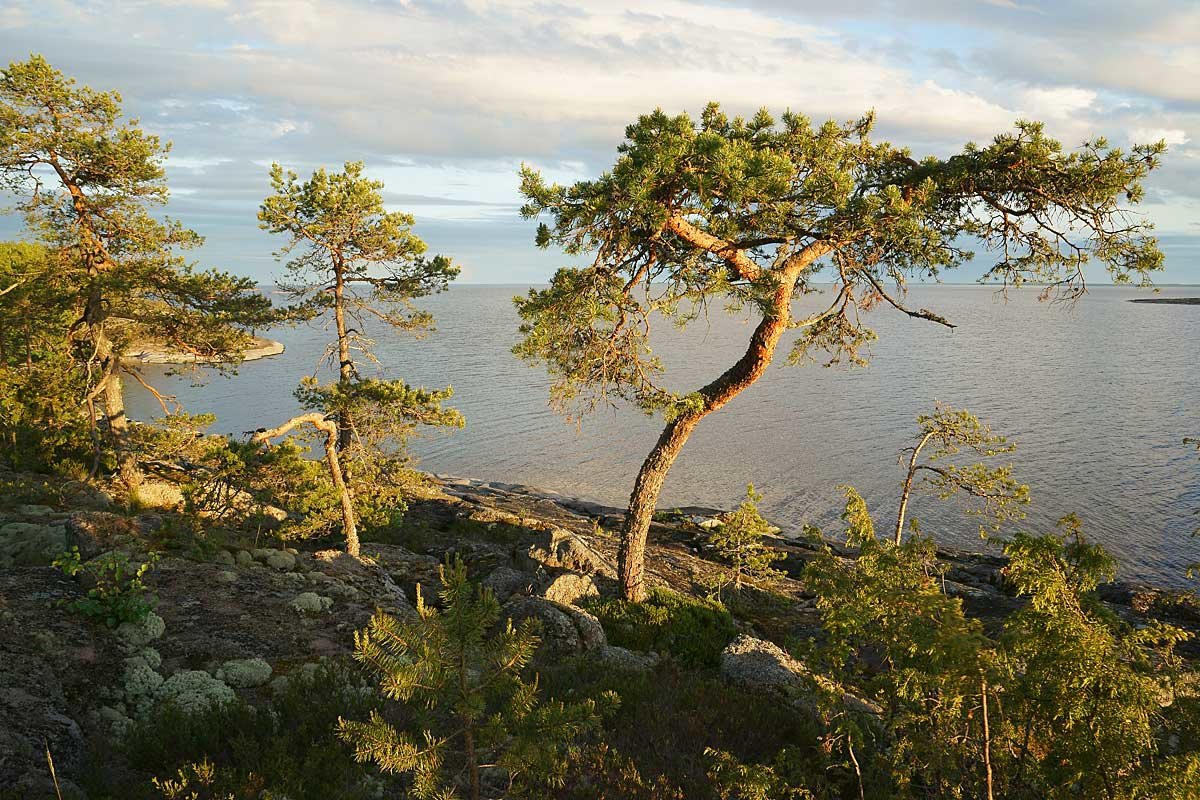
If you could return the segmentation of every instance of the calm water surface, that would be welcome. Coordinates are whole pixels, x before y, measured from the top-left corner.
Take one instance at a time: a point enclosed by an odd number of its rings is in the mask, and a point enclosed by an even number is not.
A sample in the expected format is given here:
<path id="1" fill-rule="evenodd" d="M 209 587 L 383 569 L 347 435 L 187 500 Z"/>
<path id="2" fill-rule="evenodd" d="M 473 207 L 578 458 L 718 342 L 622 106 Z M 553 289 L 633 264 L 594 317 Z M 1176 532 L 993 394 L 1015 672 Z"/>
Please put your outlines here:
<path id="1" fill-rule="evenodd" d="M 970 409 L 1019 446 L 1012 459 L 1018 477 L 1033 488 L 1026 530 L 1045 531 L 1069 511 L 1083 518 L 1086 534 L 1113 550 L 1127 578 L 1182 585 L 1187 564 L 1200 560 L 1200 541 L 1190 535 L 1200 522 L 1200 460 L 1180 440 L 1200 433 L 1196 385 L 1200 370 L 1200 306 L 1134 304 L 1138 290 L 1100 286 L 1071 308 L 1036 301 L 1036 289 L 1010 293 L 1007 303 L 986 286 L 914 286 L 910 305 L 934 309 L 959 326 L 952 331 L 880 309 L 867 318 L 879 335 L 868 369 L 773 366 L 763 379 L 699 426 L 668 478 L 660 505 L 734 505 L 750 481 L 764 494 L 766 515 L 787 528 L 813 522 L 830 533 L 839 532 L 840 484 L 855 484 L 871 504 L 882 526 L 894 517 L 901 474 L 896 453 L 912 439 L 916 417 L 938 401 Z M 437 317 L 438 331 L 420 342 L 376 332 L 383 373 L 428 386 L 454 385 L 456 406 L 468 417 L 466 430 L 428 436 L 413 446 L 425 470 L 530 485 L 614 505 L 624 505 L 636 470 L 662 425 L 630 408 L 596 413 L 578 429 L 547 408 L 547 377 L 510 355 L 518 334 L 511 298 L 525 287 L 460 286 L 423 304 Z M 288 346 L 282 356 L 245 364 L 233 379 L 215 377 L 202 386 L 148 370 L 191 411 L 217 414 L 216 431 L 239 433 L 282 421 L 297 409 L 292 392 L 300 376 L 313 371 L 331 334 L 318 326 L 268 332 Z M 740 355 L 754 322 L 722 315 L 694 323 L 685 335 L 667 332 L 655 344 L 674 387 L 689 390 L 703 385 Z M 977 527 L 955 504 L 920 495 L 910 508 L 928 533 L 951 545 L 979 547 Z M 143 419 L 160 412 L 141 387 L 131 386 L 130 412 Z M 1160 296 L 1195 296 L 1197 287 L 1167 287 Z M 822 302 L 811 297 L 797 304 L 797 311 Z"/>

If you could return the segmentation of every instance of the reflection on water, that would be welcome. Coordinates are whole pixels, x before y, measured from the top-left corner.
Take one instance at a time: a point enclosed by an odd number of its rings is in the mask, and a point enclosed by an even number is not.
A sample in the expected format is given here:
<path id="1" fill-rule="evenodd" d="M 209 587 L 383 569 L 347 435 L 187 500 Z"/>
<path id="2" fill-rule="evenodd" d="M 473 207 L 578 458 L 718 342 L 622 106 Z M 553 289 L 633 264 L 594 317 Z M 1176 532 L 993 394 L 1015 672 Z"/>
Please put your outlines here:
<path id="1" fill-rule="evenodd" d="M 757 384 L 700 424 L 667 480 L 662 505 L 733 505 L 750 481 L 764 494 L 766 514 L 784 527 L 814 522 L 830 533 L 838 532 L 839 484 L 854 483 L 883 521 L 893 517 L 901 470 L 896 457 L 915 429 L 914 419 L 936 400 L 971 410 L 1019 445 L 1013 459 L 1018 477 L 1032 486 L 1033 499 L 1026 528 L 1043 532 L 1068 511 L 1082 516 L 1087 535 L 1113 549 L 1129 578 L 1180 584 L 1186 564 L 1200 560 L 1200 542 L 1189 536 L 1200 521 L 1200 461 L 1180 440 L 1200 433 L 1200 406 L 1193 400 L 1200 369 L 1200 306 L 1129 304 L 1136 290 L 1100 286 L 1071 308 L 1036 302 L 1036 289 L 1012 293 L 1006 303 L 987 287 L 933 286 L 913 288 L 911 304 L 941 312 L 959 326 L 953 331 L 882 310 L 867 317 L 880 336 L 869 369 L 776 366 Z M 456 406 L 467 416 L 468 428 L 414 443 L 426 470 L 538 486 L 615 505 L 624 505 L 636 469 L 656 438 L 661 423 L 629 408 L 599 412 L 578 429 L 547 409 L 547 377 L 510 355 L 518 330 L 511 299 L 522 287 L 461 286 L 424 303 L 438 320 L 438 331 L 422 342 L 377 334 L 384 374 L 431 386 L 454 385 Z M 239 433 L 281 421 L 297 408 L 292 392 L 301 374 L 313 371 L 330 334 L 316 326 L 270 332 L 289 347 L 283 356 L 245 364 L 233 379 L 215 377 L 199 388 L 185 378 L 159 378 L 190 410 L 217 413 L 216 430 Z M 695 323 L 682 335 L 668 329 L 654 345 L 670 368 L 669 383 L 684 390 L 700 387 L 741 354 L 752 322 L 722 316 Z M 977 527 L 954 506 L 923 495 L 911 504 L 925 531 L 947 544 L 978 547 Z M 161 412 L 140 387 L 132 386 L 130 413 L 145 418 Z M 1196 288 L 1164 288 L 1163 296 L 1186 296 Z M 817 306 L 821 298 L 807 298 L 797 306 Z"/>

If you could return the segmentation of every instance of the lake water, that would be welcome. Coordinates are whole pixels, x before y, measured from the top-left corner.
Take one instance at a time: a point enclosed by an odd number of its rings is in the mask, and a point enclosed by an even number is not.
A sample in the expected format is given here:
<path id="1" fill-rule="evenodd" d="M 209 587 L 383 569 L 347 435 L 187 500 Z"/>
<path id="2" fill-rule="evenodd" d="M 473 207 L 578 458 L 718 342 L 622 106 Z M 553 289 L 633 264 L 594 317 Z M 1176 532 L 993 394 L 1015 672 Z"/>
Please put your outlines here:
<path id="1" fill-rule="evenodd" d="M 1019 445 L 1012 459 L 1018 478 L 1033 488 L 1025 529 L 1047 532 L 1066 512 L 1078 513 L 1088 534 L 1118 555 L 1125 578 L 1182 586 L 1186 564 L 1200 560 L 1200 540 L 1190 535 L 1200 522 L 1200 460 L 1181 438 L 1200 435 L 1200 306 L 1127 303 L 1147 292 L 1099 286 L 1072 307 L 1036 302 L 1036 288 L 1010 293 L 1006 302 L 987 286 L 914 286 L 909 304 L 935 310 L 959 325 L 952 331 L 881 308 L 867 318 L 879 335 L 868 368 L 787 367 L 782 356 L 761 381 L 701 423 L 669 476 L 659 505 L 733 506 L 751 481 L 764 496 L 764 513 L 787 531 L 811 522 L 837 534 L 841 484 L 853 484 L 868 498 L 884 531 L 894 515 L 902 473 L 896 454 L 913 439 L 916 417 L 939 401 L 969 409 Z M 661 423 L 629 408 L 599 412 L 577 428 L 547 408 L 547 377 L 509 353 L 517 338 L 517 318 L 510 299 L 525 287 L 460 286 L 423 304 L 436 316 L 438 331 L 420 342 L 376 331 L 383 374 L 430 386 L 452 384 L 468 427 L 449 434 L 434 433 L 413 445 L 425 470 L 539 487 L 623 507 L 639 464 L 657 438 Z M 317 326 L 265 332 L 288 346 L 282 356 L 244 364 L 234 378 L 213 377 L 204 387 L 148 369 L 160 387 L 176 394 L 189 411 L 216 413 L 215 431 L 239 433 L 280 423 L 298 408 L 291 393 L 302 375 L 312 372 L 331 333 Z M 655 343 L 675 388 L 697 389 L 735 360 L 743 350 L 754 321 L 721 315 L 694 323 L 686 334 L 665 333 Z M 956 506 L 922 494 L 910 506 L 926 532 L 946 544 L 978 548 L 977 525 Z M 129 411 L 143 420 L 160 411 L 141 387 L 130 386 Z M 1166 287 L 1160 297 L 1196 295 L 1197 287 Z M 806 298 L 797 307 L 816 307 L 822 298 Z"/>

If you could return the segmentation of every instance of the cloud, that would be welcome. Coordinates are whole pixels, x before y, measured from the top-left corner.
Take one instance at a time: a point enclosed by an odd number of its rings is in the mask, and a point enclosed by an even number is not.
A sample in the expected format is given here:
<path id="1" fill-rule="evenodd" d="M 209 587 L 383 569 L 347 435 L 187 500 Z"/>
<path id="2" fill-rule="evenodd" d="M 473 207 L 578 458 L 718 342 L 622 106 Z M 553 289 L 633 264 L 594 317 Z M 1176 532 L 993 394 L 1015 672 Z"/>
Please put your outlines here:
<path id="1" fill-rule="evenodd" d="M 922 153 L 949 154 L 969 140 L 986 140 L 1021 116 L 1040 119 L 1070 146 L 1100 133 L 1117 142 L 1164 138 L 1173 146 L 1155 188 L 1176 211 L 1163 217 L 1176 227 L 1200 191 L 1200 151 L 1188 133 L 1200 127 L 1200 13 L 1188 3 L 1163 1 L 1099 11 L 1081 0 L 1049 4 L 915 0 L 880 5 L 862 0 L 743 0 L 736 2 L 597 0 L 565 4 L 536 0 L 322 0 L 178 0 L 170 4 L 111 0 L 14 0 L 0 15 L 0 45 L 9 53 L 40 51 L 59 67 L 95 88 L 120 87 L 129 110 L 175 145 L 170 165 L 174 212 L 210 236 L 240 242 L 229 254 L 254 269 L 265 241 L 253 218 L 267 186 L 265 165 L 276 159 L 302 170 L 360 159 L 388 185 L 390 202 L 413 207 L 426 219 L 484 222 L 516 209 L 516 166 L 528 160 L 566 181 L 594 174 L 610 164 L 626 124 L 655 107 L 696 112 L 711 98 L 738 112 L 791 108 L 817 118 L 851 119 L 874 108 L 880 132 Z"/>

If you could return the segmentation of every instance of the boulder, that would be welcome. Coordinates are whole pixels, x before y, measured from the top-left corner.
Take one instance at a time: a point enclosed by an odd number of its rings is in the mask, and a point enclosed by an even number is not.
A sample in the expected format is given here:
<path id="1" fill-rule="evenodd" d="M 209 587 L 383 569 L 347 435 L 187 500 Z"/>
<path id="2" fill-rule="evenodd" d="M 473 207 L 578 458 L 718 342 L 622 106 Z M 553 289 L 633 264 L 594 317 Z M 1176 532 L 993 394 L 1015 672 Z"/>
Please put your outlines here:
<path id="1" fill-rule="evenodd" d="M 503 616 L 511 620 L 515 625 L 526 619 L 534 619 L 540 622 L 541 645 L 538 654 L 554 659 L 577 654 L 597 649 L 607 644 L 603 628 L 595 617 L 580 609 L 541 598 L 529 596 L 514 596 L 503 607 Z"/>
<path id="2" fill-rule="evenodd" d="M 63 505 L 69 508 L 103 510 L 111 506 L 113 501 L 110 495 L 85 481 L 67 481 L 60 488 Z"/>
<path id="3" fill-rule="evenodd" d="M 776 694 L 788 699 L 794 707 L 812 715 L 817 709 L 807 668 L 772 642 L 742 634 L 733 640 L 721 654 L 720 667 L 722 675 L 728 680 L 749 689 Z M 850 692 L 841 692 L 843 708 L 853 713 L 877 717 L 882 715 L 883 709 L 872 701 Z"/>
<path id="4" fill-rule="evenodd" d="M 541 596 L 552 601 L 569 605 L 577 605 L 579 601 L 587 597 L 599 597 L 600 593 L 594 580 L 588 575 L 572 572 L 566 572 L 555 577 L 540 592 Z"/>
<path id="5" fill-rule="evenodd" d="M 596 659 L 610 668 L 630 672 L 642 672 L 652 670 L 657 666 L 661 659 L 659 653 L 634 651 L 621 647 L 605 645 L 594 651 Z"/>
<path id="6" fill-rule="evenodd" d="M 533 582 L 532 575 L 509 567 L 501 566 L 494 570 L 482 581 L 482 585 L 490 589 L 498 601 L 503 603 L 515 594 L 528 594 Z"/>
<path id="7" fill-rule="evenodd" d="M 720 658 L 721 675 L 732 682 L 753 689 L 762 689 L 790 696 L 806 689 L 808 671 L 803 665 L 772 642 L 742 634 L 736 637 L 722 652 Z"/>
<path id="8" fill-rule="evenodd" d="M 604 557 L 574 533 L 562 528 L 554 528 L 539 532 L 539 539 L 524 552 L 526 562 L 531 568 L 540 565 L 553 568 L 566 569 L 585 574 L 598 573 L 607 577 L 613 577 L 615 573 Z"/>
<path id="9" fill-rule="evenodd" d="M 10 568 L 18 566 L 49 565 L 61 553 L 67 550 L 67 534 L 65 524 L 44 524 L 24 522 L 10 522 L 0 527 L 0 568 Z"/>
<path id="10" fill-rule="evenodd" d="M 78 547 L 84 560 L 89 560 L 107 551 L 116 549 L 138 530 L 135 522 L 122 515 L 98 510 L 87 510 L 73 513 L 65 522 L 68 547 Z"/>
<path id="11" fill-rule="evenodd" d="M 296 564 L 296 559 L 294 555 L 286 551 L 272 549 L 267 552 L 264 560 L 267 565 L 279 571 L 287 572 L 294 571 Z"/>

